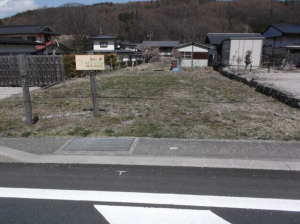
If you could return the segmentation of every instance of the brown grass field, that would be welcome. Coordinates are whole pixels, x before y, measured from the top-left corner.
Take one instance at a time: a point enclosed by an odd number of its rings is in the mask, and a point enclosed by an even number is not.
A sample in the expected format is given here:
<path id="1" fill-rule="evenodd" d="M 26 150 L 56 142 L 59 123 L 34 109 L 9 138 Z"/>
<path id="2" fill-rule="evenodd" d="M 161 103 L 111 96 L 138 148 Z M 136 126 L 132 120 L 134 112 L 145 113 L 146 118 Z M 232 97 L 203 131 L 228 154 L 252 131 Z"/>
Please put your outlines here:
<path id="1" fill-rule="evenodd" d="M 92 117 L 92 112 L 85 110 L 92 108 L 89 78 L 72 80 L 45 90 L 40 89 L 31 93 L 33 113 L 40 117 L 40 121 L 30 128 L 26 126 L 23 120 L 24 114 L 24 108 L 21 94 L 13 97 L 0 101 L 0 137 L 34 137 L 57 136 L 128 136 L 166 138 L 213 139 L 248 139 L 279 140 L 300 140 L 300 110 L 291 108 L 271 98 L 258 93 L 253 89 L 238 82 L 227 79 L 211 69 L 186 69 L 179 73 L 170 72 L 167 66 L 162 64 L 145 64 L 135 68 L 118 70 L 113 72 L 104 72 L 98 75 L 99 108 L 103 109 L 97 118 Z M 156 72 L 152 69 L 165 69 L 165 71 Z"/>

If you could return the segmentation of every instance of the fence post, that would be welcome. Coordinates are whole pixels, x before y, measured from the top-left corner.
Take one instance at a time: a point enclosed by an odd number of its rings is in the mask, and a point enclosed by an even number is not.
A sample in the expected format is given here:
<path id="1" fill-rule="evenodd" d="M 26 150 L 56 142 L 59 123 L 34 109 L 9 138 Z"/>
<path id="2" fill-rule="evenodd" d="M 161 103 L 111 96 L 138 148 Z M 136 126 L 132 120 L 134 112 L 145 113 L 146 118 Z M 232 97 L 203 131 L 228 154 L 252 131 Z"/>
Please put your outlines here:
<path id="1" fill-rule="evenodd" d="M 96 76 L 96 72 L 94 71 L 90 71 L 90 75 L 91 89 L 92 93 L 93 107 L 93 112 L 95 118 L 98 114 L 98 98 L 97 87 Z"/>
<path id="2" fill-rule="evenodd" d="M 28 79 L 28 77 L 26 69 L 26 60 L 25 55 L 22 55 L 18 56 L 18 61 L 19 73 L 21 77 L 22 86 L 24 103 L 25 108 L 26 122 L 27 125 L 30 126 L 33 124 L 32 119 L 32 110 L 30 94 Z"/>

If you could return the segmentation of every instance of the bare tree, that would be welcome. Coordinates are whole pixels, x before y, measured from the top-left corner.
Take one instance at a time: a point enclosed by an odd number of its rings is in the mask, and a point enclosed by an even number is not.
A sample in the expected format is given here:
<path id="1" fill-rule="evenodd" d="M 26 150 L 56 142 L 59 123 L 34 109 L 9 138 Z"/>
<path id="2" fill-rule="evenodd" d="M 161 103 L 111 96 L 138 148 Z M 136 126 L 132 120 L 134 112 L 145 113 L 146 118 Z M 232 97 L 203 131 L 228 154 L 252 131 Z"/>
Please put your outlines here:
<path id="1" fill-rule="evenodd" d="M 152 44 L 154 45 L 144 46 L 142 47 L 141 51 L 143 56 L 145 60 L 145 62 L 150 62 L 148 61 L 155 62 L 159 61 L 160 56 L 159 53 L 159 48 L 157 44 Z"/>

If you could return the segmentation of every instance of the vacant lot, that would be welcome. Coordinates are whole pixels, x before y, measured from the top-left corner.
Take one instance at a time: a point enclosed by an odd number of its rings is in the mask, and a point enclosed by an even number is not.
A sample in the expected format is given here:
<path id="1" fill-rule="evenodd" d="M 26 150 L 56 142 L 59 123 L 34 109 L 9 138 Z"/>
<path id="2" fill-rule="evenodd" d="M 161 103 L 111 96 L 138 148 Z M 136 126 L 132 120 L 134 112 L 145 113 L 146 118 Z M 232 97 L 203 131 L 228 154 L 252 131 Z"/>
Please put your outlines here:
<path id="1" fill-rule="evenodd" d="M 16 96 L 0 101 L 0 132 L 2 136 L 20 137 L 65 136 L 135 136 L 164 138 L 227 139 L 265 139 L 300 140 L 300 111 L 289 107 L 270 98 L 256 92 L 252 89 L 238 82 L 230 80 L 209 69 L 197 69 L 178 73 L 173 73 L 167 70 L 162 72 L 153 72 L 153 67 L 162 69 L 163 65 L 142 65 L 137 68 L 127 69 L 110 73 L 104 73 L 98 76 L 99 107 L 103 110 L 97 118 L 93 118 L 91 112 L 86 110 L 91 108 L 91 96 L 89 78 L 70 81 L 47 90 L 37 90 L 32 93 L 33 109 L 34 114 L 40 116 L 40 121 L 31 128 L 27 128 L 22 120 L 24 116 L 23 102 L 21 96 Z"/>

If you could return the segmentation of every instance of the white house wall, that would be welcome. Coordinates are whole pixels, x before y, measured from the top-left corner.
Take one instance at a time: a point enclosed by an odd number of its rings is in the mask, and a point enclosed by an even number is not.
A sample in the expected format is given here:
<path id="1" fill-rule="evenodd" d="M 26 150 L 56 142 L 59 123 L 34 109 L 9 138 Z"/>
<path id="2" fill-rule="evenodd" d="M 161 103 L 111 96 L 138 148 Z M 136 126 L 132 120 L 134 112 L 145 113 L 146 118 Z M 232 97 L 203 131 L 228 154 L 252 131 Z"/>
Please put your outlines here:
<path id="1" fill-rule="evenodd" d="M 107 50 L 107 51 L 111 50 L 111 51 L 115 50 L 115 41 L 113 40 L 95 40 L 94 43 L 94 49 L 95 51 L 100 50 Z M 101 49 L 100 44 L 100 42 L 107 42 L 108 44 L 108 46 L 106 47 L 102 47 Z"/>
<path id="2" fill-rule="evenodd" d="M 245 66 L 245 60 L 246 52 L 249 50 L 253 51 L 252 52 L 252 66 L 254 67 L 258 67 L 260 66 L 262 50 L 263 40 L 231 40 L 230 47 L 230 58 L 229 63 L 221 63 L 224 65 L 234 66 L 238 66 L 238 64 L 237 59 L 240 58 L 241 59 L 240 66 Z"/>
<path id="3" fill-rule="evenodd" d="M 188 46 L 184 47 L 177 49 L 178 51 L 183 52 L 193 52 L 191 51 L 196 52 L 208 52 L 208 49 L 201 48 L 197 46 L 194 46 L 194 49 L 192 49 L 192 46 Z"/>
<path id="4" fill-rule="evenodd" d="M 194 58 L 193 63 L 194 67 L 207 67 L 208 65 L 208 60 L 195 60 Z M 181 63 L 181 66 L 184 67 L 191 67 L 192 61 L 191 59 L 183 59 Z"/>

